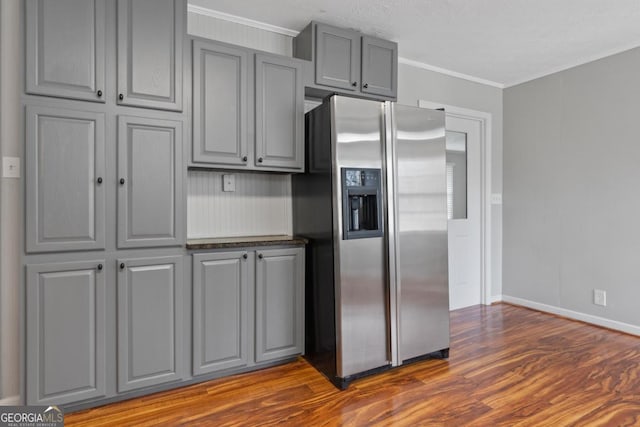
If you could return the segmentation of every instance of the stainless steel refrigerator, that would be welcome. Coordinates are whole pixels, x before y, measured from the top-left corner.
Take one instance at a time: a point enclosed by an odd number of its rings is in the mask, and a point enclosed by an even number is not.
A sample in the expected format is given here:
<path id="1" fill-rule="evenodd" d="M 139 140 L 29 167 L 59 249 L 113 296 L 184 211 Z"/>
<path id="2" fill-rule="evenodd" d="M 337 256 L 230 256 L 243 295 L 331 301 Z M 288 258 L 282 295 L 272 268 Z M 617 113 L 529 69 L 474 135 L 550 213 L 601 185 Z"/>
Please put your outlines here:
<path id="1" fill-rule="evenodd" d="M 306 331 L 305 357 L 337 386 L 344 389 L 356 378 L 427 357 L 449 357 L 449 320 L 445 141 L 444 112 L 381 102 L 338 96 L 332 96 L 306 115 L 306 173 L 292 176 L 294 233 L 307 237 L 305 312 Z"/>

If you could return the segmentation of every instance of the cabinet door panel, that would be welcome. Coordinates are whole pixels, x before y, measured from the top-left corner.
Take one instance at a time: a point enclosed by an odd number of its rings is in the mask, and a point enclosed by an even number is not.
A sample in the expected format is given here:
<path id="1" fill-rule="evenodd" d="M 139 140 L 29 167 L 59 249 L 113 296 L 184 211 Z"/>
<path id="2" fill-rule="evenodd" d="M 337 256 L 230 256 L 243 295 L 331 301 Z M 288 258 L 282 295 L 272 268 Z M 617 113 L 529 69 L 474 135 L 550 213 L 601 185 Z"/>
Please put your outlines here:
<path id="1" fill-rule="evenodd" d="M 100 102 L 104 102 L 105 80 L 105 0 L 58 0 L 54 1 L 36 0 L 28 0 L 26 4 L 26 89 L 27 93 Z"/>
<path id="2" fill-rule="evenodd" d="M 304 166 L 303 139 L 303 127 L 304 105 L 303 69 L 301 62 L 292 59 L 261 54 L 256 54 L 256 166 L 280 167 L 284 168 L 302 170 Z"/>
<path id="3" fill-rule="evenodd" d="M 360 73 L 360 34 L 355 32 L 321 24 L 317 24 L 316 29 L 316 59 L 315 57 L 316 84 L 330 86 L 353 91 L 357 90 L 359 84 L 358 80 Z"/>
<path id="4" fill-rule="evenodd" d="M 303 351 L 303 340 L 304 318 L 302 309 L 303 301 L 304 278 L 303 276 L 304 252 L 302 248 L 259 251 L 256 261 L 256 363 L 298 354 Z"/>
<path id="5" fill-rule="evenodd" d="M 118 207 L 118 247 L 146 247 L 179 245 L 183 243 L 182 208 L 183 204 L 182 137 L 182 123 L 177 121 L 153 119 L 129 116 L 118 116 L 118 184 L 119 188 Z"/>
<path id="6" fill-rule="evenodd" d="M 246 50 L 198 41 L 193 41 L 193 162 L 199 162 L 226 165 L 246 165 L 247 161 L 248 93 L 248 80 L 249 54 Z"/>
<path id="7" fill-rule="evenodd" d="M 118 0 L 117 32 L 118 36 L 118 96 L 122 95 L 118 102 L 125 105 L 182 111 L 182 47 L 184 14 L 186 10 L 184 0 Z"/>
<path id="8" fill-rule="evenodd" d="M 26 197 L 27 201 L 26 232 L 26 252 L 64 251 L 69 250 L 103 249 L 105 234 L 104 212 L 105 208 L 105 176 L 104 115 L 99 113 L 83 112 L 58 108 L 27 107 L 26 146 Z"/>
<path id="9" fill-rule="evenodd" d="M 140 259 L 122 259 L 118 261 L 118 391 L 121 392 L 181 379 L 182 355 L 182 329 L 183 260 L 181 256 Z"/>
<path id="10" fill-rule="evenodd" d="M 248 272 L 247 261 L 243 256 L 247 253 L 238 252 L 193 255 L 193 374 L 197 375 L 246 365 L 248 361 L 247 339 L 249 315 L 248 298 Z"/>
<path id="11" fill-rule="evenodd" d="M 397 97 L 397 43 L 366 36 L 362 36 L 362 92 L 367 93 L 391 97 Z"/>
<path id="12" fill-rule="evenodd" d="M 27 265 L 27 405 L 61 404 L 105 396 L 105 269 L 97 269 L 98 264 L 104 266 L 104 260 L 82 262 L 32 265 Z"/>

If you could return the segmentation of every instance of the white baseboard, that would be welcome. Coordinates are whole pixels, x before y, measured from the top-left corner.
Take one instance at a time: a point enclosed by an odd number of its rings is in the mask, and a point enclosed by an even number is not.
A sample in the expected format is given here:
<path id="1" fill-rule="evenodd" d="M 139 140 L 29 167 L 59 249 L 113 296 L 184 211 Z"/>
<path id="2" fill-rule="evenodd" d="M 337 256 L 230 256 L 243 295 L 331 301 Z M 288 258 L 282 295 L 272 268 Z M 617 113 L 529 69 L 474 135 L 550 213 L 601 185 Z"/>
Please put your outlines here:
<path id="1" fill-rule="evenodd" d="M 498 303 L 503 301 L 503 296 L 501 295 L 493 295 L 491 296 L 490 297 L 490 304 Z"/>
<path id="2" fill-rule="evenodd" d="M 640 326 L 625 323 L 575 311 L 563 308 L 540 303 L 506 295 L 502 295 L 502 301 L 516 305 L 527 307 L 536 310 L 549 313 L 592 324 L 638 336 L 640 336 Z"/>
<path id="3" fill-rule="evenodd" d="M 13 405 L 11 406 L 19 405 L 21 404 L 21 400 L 19 395 L 15 395 L 17 396 L 11 396 L 0 399 L 0 406 L 6 406 Z"/>

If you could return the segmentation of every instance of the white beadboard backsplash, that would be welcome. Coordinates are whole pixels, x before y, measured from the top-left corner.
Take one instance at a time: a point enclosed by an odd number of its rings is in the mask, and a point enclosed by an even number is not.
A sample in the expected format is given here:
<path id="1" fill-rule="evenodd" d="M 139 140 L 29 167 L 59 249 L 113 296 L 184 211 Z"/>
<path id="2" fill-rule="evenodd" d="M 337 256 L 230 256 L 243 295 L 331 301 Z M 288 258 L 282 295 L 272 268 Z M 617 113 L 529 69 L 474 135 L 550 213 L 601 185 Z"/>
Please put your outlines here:
<path id="1" fill-rule="evenodd" d="M 187 233 L 189 239 L 246 236 L 275 235 L 292 235 L 291 175 L 281 174 L 238 172 L 200 171 L 189 170 L 188 175 L 187 220 Z M 225 173 L 234 175 L 236 190 L 232 192 L 222 192 L 222 177 Z"/>

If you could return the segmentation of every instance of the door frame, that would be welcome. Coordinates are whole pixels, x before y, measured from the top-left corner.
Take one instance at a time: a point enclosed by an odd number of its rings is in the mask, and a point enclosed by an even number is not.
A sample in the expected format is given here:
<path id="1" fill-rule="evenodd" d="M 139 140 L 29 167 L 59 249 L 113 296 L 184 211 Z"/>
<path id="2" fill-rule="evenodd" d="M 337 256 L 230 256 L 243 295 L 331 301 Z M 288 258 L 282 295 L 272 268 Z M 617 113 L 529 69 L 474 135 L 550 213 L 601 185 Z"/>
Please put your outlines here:
<path id="1" fill-rule="evenodd" d="M 491 158 L 492 152 L 492 117 L 491 113 L 419 99 L 418 104 L 419 108 L 444 109 L 446 116 L 454 117 L 478 122 L 480 126 L 480 155 L 481 181 L 480 186 L 481 198 L 480 239 L 481 275 L 480 279 L 481 291 L 481 302 L 485 305 L 491 305 L 493 301 L 491 289 L 492 277 L 492 223 L 491 184 L 492 162 Z"/>

